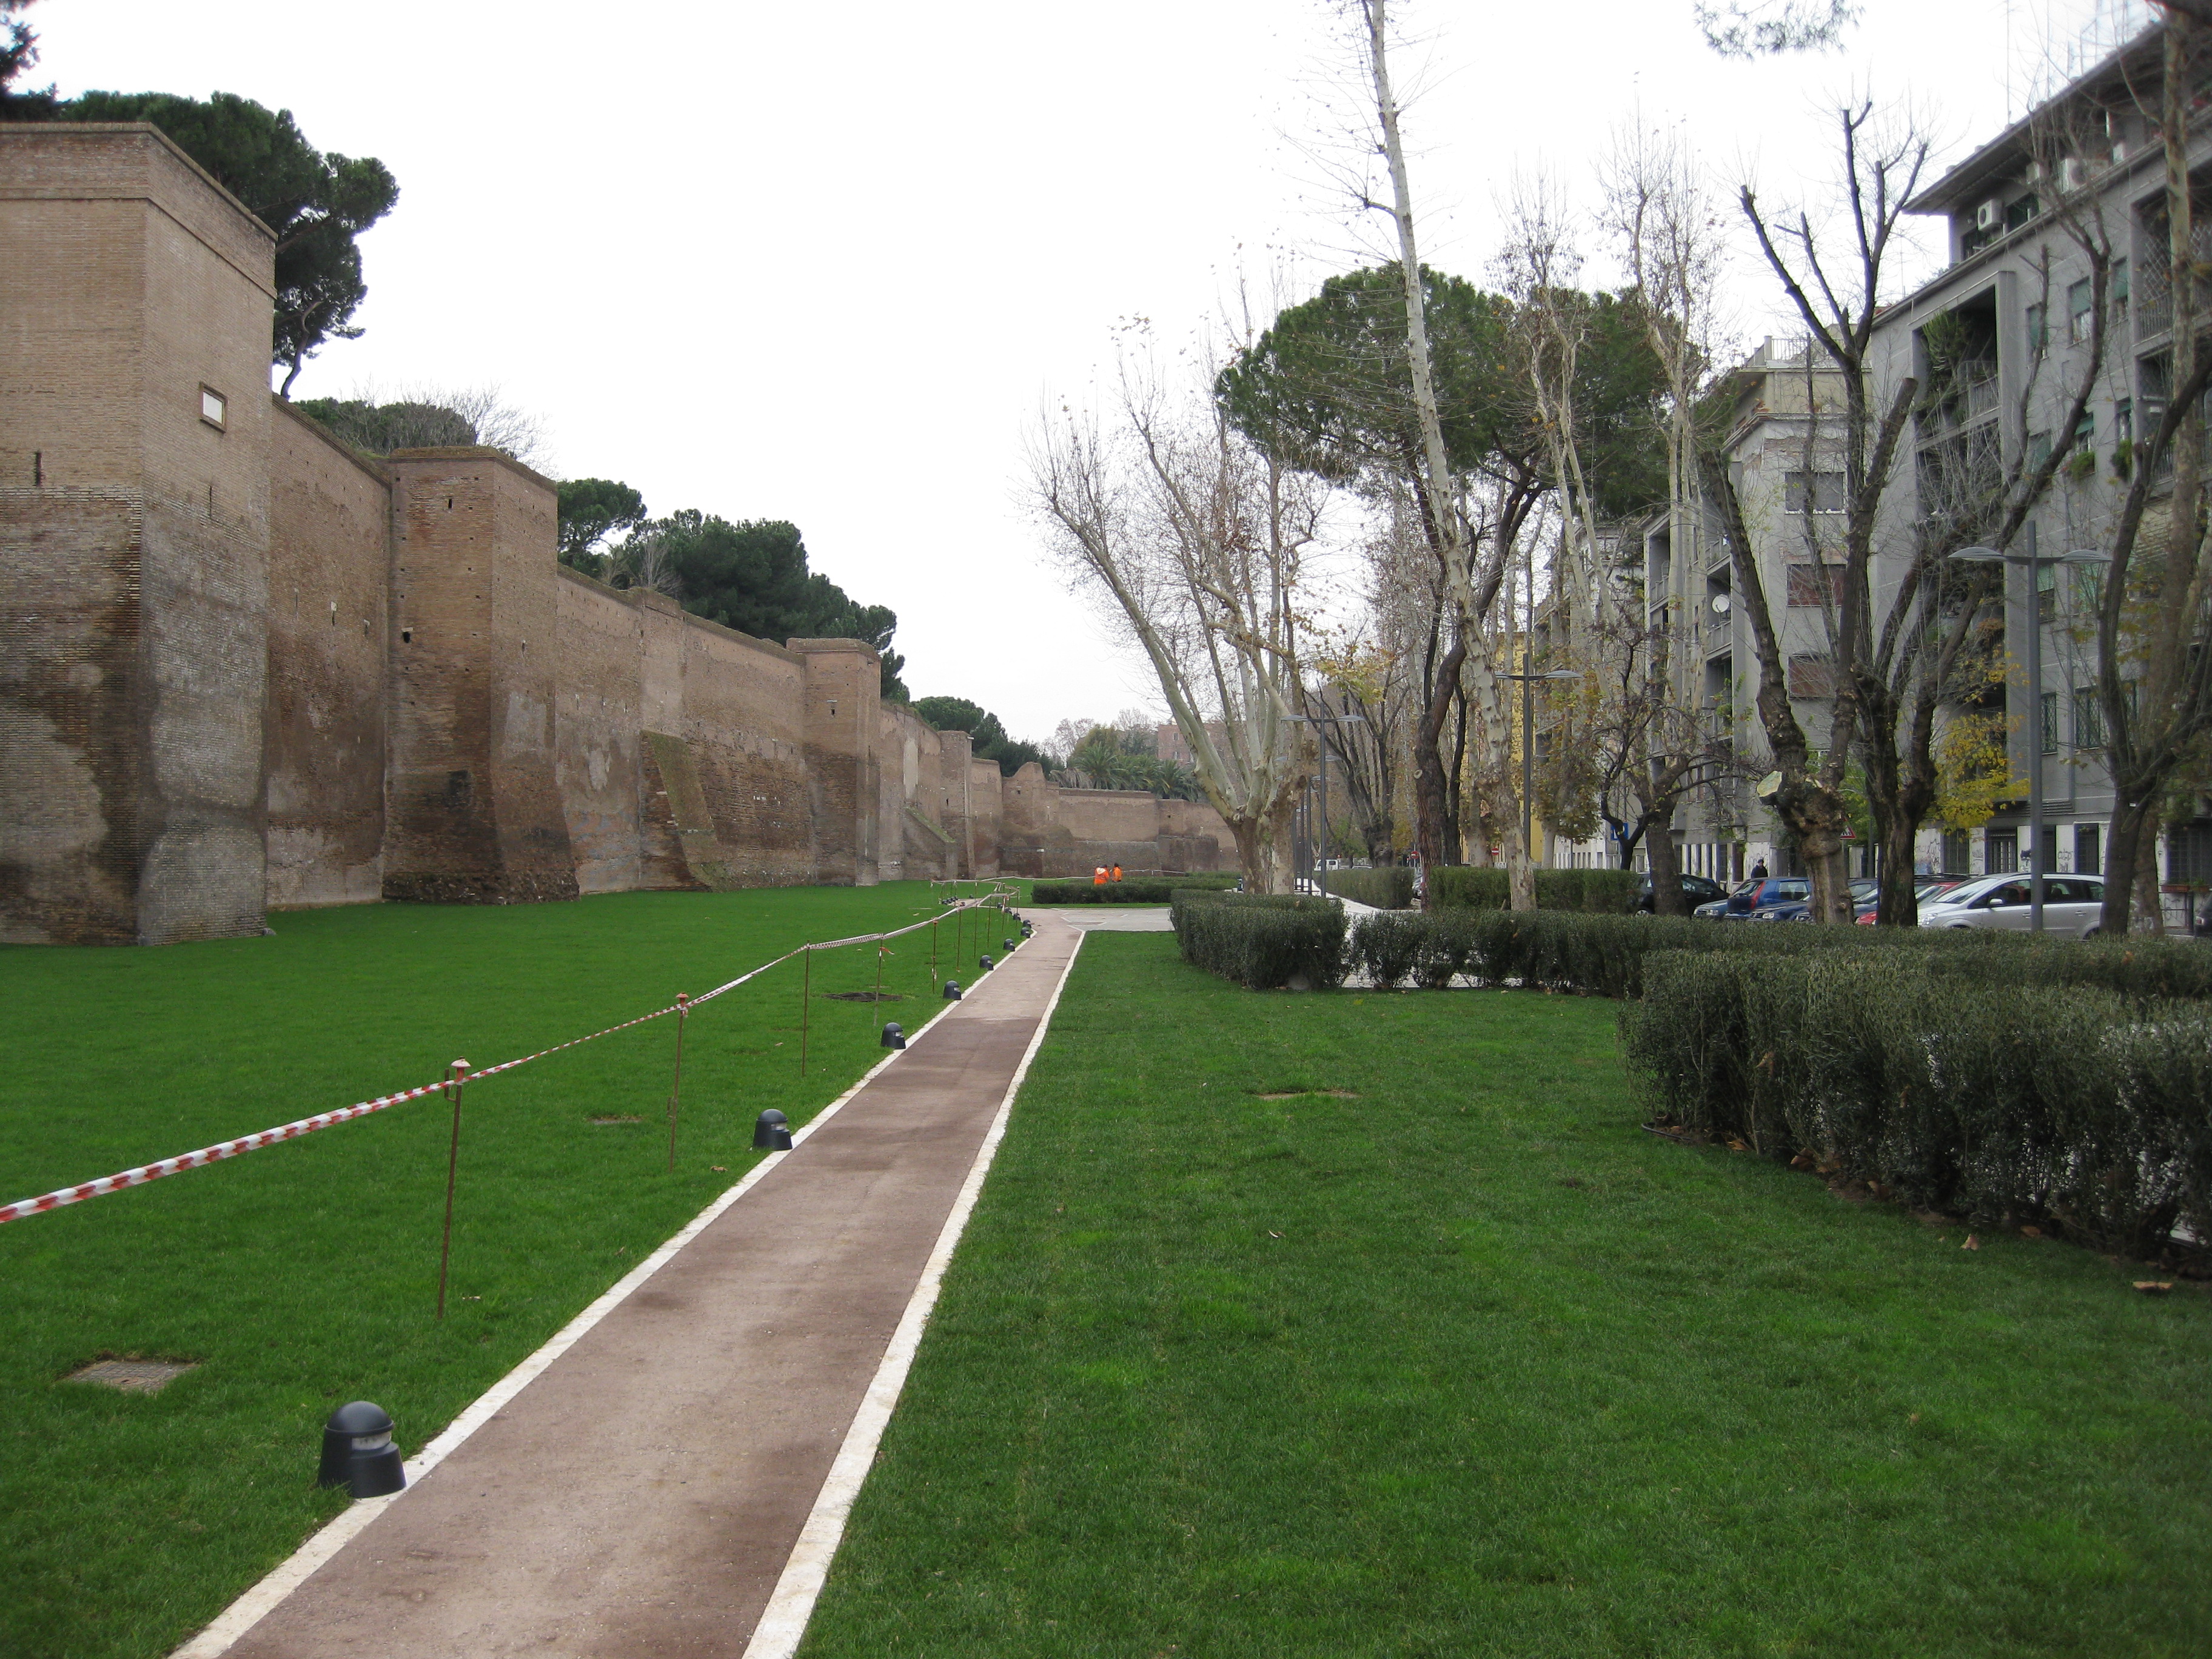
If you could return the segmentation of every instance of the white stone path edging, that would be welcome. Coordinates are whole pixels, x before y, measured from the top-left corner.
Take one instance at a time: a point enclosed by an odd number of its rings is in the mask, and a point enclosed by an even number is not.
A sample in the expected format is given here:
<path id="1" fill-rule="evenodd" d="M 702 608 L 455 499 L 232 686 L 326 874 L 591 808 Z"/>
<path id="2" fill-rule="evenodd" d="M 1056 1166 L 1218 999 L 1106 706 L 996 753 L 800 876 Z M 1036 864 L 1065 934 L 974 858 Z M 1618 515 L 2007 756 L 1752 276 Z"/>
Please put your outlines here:
<path id="1" fill-rule="evenodd" d="M 1088 931 L 1079 932 L 1060 976 L 1012 1077 L 914 1293 L 744 1654 L 743 1659 L 791 1659 L 805 1632 L 850 1515 L 906 1380 L 955 1249 L 978 1199 L 1025 1076 L 1046 1036 Z"/>
<path id="2" fill-rule="evenodd" d="M 410 1489 L 761 1180 L 789 1154 L 780 1151 L 769 1153 L 757 1165 L 465 1409 L 441 1433 L 404 1465 Z M 170 1659 L 218 1659 L 406 1492 L 358 1500 L 325 1526 L 172 1655 Z M 794 1149 L 906 1051 L 890 1053 L 791 1135 Z M 909 1044 L 962 1004 L 946 1004 L 908 1038 Z"/>

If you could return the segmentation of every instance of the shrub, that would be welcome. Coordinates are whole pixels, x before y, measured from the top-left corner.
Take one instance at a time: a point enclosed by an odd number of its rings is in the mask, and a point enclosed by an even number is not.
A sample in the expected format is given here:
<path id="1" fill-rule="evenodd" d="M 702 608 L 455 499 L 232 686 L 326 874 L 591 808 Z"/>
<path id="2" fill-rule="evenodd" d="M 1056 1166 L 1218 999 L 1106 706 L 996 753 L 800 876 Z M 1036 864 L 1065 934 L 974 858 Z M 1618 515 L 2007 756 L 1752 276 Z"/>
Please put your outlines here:
<path id="1" fill-rule="evenodd" d="M 1033 884 L 1030 903 L 1037 905 L 1127 904 L 1156 905 L 1168 903 L 1176 890 L 1188 888 L 1212 888 L 1234 886 L 1241 879 L 1236 874 L 1197 877 L 1146 878 L 1095 885 L 1090 879 L 1040 880 Z"/>
<path id="2" fill-rule="evenodd" d="M 1640 896 L 1640 877 L 1634 872 L 1614 869 L 1539 869 L 1534 872 L 1538 909 L 1604 914 L 1627 914 L 1633 910 Z M 1506 870 L 1497 866 L 1440 866 L 1429 872 L 1429 895 L 1432 906 L 1504 910 L 1510 906 L 1510 882 Z"/>
<path id="3" fill-rule="evenodd" d="M 1285 895 L 1251 895 L 1200 890 L 1178 890 L 1170 914 L 1184 960 L 1255 990 L 1279 988 L 1300 981 L 1315 989 L 1340 984 L 1346 971 L 1346 917 L 1340 908 L 1328 899 Z"/>
<path id="4" fill-rule="evenodd" d="M 1692 1127 L 1741 1139 L 1771 1157 L 1810 1149 L 1838 1160 L 1846 1175 L 1892 1187 L 1907 1201 L 1988 1222 L 2041 1220 L 2115 1249 L 2150 1255 L 2180 1227 L 2198 1239 L 2212 1235 L 2212 1011 L 2200 1003 L 2132 998 L 2081 980 L 2062 983 L 2041 950 L 1922 950 L 1656 952 L 1644 962 L 1645 996 L 1623 1011 L 1624 1046 L 1640 1086 L 1656 1109 Z"/>
<path id="5" fill-rule="evenodd" d="M 1428 917 L 1418 912 L 1382 914 L 1361 917 L 1353 931 L 1351 955 L 1377 988 L 1394 988 L 1414 972 L 1434 932 Z"/>
<path id="6" fill-rule="evenodd" d="M 1327 891 L 1379 909 L 1404 909 L 1412 904 L 1413 894 L 1413 872 L 1406 866 L 1386 866 L 1371 869 L 1326 871 L 1322 883 Z"/>
<path id="7" fill-rule="evenodd" d="M 1498 866 L 1433 866 L 1427 872 L 1426 888 L 1429 905 L 1438 908 L 1452 906 L 1476 908 L 1505 909 L 1511 901 L 1506 871 Z"/>

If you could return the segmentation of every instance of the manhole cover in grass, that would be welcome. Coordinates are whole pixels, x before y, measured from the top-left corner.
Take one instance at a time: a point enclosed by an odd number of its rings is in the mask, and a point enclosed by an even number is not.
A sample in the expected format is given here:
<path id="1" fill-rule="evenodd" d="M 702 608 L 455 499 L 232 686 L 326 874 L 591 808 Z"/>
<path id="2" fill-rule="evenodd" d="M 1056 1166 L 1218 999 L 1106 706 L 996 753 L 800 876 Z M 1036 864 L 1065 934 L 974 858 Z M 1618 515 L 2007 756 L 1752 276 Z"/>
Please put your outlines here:
<path id="1" fill-rule="evenodd" d="M 198 1362 L 132 1359 L 111 1359 L 96 1362 L 69 1375 L 64 1380 L 94 1383 L 124 1391 L 151 1395 L 160 1391 L 178 1377 L 198 1367 Z"/>
<path id="2" fill-rule="evenodd" d="M 1267 1101 L 1277 1101 L 1317 1097 L 1344 1100 L 1356 1099 L 1359 1097 L 1356 1091 L 1336 1089 L 1311 1089 L 1271 1091 L 1255 1091 L 1257 1098 Z"/>
<path id="3" fill-rule="evenodd" d="M 595 1126 L 635 1125 L 643 1122 L 642 1117 L 637 1115 L 603 1114 L 592 1115 L 588 1121 Z"/>
<path id="4" fill-rule="evenodd" d="M 890 991 L 858 991 L 854 992 L 822 994 L 825 1000 L 831 1000 L 868 1003 L 891 1002 L 907 1000 L 905 994 Z"/>

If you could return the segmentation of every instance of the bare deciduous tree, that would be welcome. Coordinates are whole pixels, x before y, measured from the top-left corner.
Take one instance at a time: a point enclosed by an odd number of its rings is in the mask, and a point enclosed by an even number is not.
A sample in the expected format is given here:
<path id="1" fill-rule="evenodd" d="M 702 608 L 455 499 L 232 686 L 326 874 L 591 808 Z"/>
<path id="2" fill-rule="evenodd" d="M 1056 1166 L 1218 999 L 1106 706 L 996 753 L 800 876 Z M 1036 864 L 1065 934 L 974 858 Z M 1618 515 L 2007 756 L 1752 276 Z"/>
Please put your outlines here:
<path id="1" fill-rule="evenodd" d="M 1302 560 L 1317 534 L 1327 488 L 1274 462 L 1235 430 L 1203 389 L 1169 388 L 1148 368 L 1125 372 L 1115 410 L 1103 420 L 1063 410 L 1032 436 L 1029 495 L 1056 556 L 1106 597 L 1150 663 L 1206 793 L 1229 826 L 1249 889 L 1287 891 L 1291 883 L 1290 823 L 1307 771 L 1311 741 L 1293 718 L 1301 712 L 1298 598 Z"/>

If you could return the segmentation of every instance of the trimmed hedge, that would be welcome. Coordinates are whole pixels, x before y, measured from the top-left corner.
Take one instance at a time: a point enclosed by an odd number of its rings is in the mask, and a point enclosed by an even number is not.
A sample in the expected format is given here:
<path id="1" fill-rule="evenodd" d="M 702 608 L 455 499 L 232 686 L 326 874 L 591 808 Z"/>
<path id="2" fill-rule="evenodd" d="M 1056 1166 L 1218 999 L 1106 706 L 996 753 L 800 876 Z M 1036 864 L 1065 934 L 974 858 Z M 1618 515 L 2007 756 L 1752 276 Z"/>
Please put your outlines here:
<path id="1" fill-rule="evenodd" d="M 1892 1188 L 1908 1202 L 1988 1223 L 2038 1221 L 2137 1256 L 2154 1255 L 2181 1226 L 2199 1241 L 2212 1237 L 2212 1007 L 2123 994 L 2094 981 L 2125 978 L 2115 951 L 2084 951 L 2085 972 L 2069 980 L 2060 965 L 2075 948 L 1654 953 L 1644 964 L 1644 997 L 1622 1011 L 1628 1062 L 1655 1111 L 1694 1129 L 1740 1138 L 1766 1156 L 1786 1158 L 1802 1148 L 1828 1156 L 1850 1176 Z"/>
<path id="2" fill-rule="evenodd" d="M 1624 998 L 1644 994 L 1644 962 L 1655 952 L 1674 951 L 1765 959 L 1905 952 L 1928 959 L 1934 975 L 1987 984 L 2096 988 L 2135 1001 L 2170 1000 L 2212 1000 L 2212 951 L 2193 941 L 2148 939 L 2075 940 L 1990 931 L 1881 928 L 1790 923 L 1716 922 L 1689 918 L 1454 908 L 1363 919 L 1352 936 L 1351 956 L 1379 985 L 1395 985 L 1408 975 L 1425 988 L 1448 985 L 1455 975 Z"/>
<path id="3" fill-rule="evenodd" d="M 1534 873 L 1538 909 L 1599 914 L 1628 914 L 1634 910 L 1639 898 L 1641 878 L 1635 872 L 1613 869 L 1538 869 Z M 1429 872 L 1429 896 L 1432 906 L 1503 910 L 1510 908 L 1509 873 L 1500 866 L 1452 866 L 1433 867 Z"/>
<path id="4" fill-rule="evenodd" d="M 1183 888 L 1173 896 L 1171 918 L 1184 960 L 1255 990 L 1282 988 L 1300 981 L 1307 989 L 1340 985 L 1346 971 L 1345 913 L 1331 899 L 1285 895 L 1255 895 Z"/>
<path id="5" fill-rule="evenodd" d="M 1383 866 L 1379 868 L 1334 870 L 1323 872 L 1322 884 L 1326 891 L 1379 909 L 1405 909 L 1413 903 L 1414 890 L 1413 871 L 1406 866 Z"/>
<path id="6" fill-rule="evenodd" d="M 1209 876 L 1182 876 L 1130 879 L 1097 884 L 1088 878 L 1035 881 L 1030 902 L 1036 905 L 1124 904 L 1156 905 L 1168 903 L 1177 889 L 1232 888 L 1239 884 L 1242 877 L 1230 873 Z"/>

